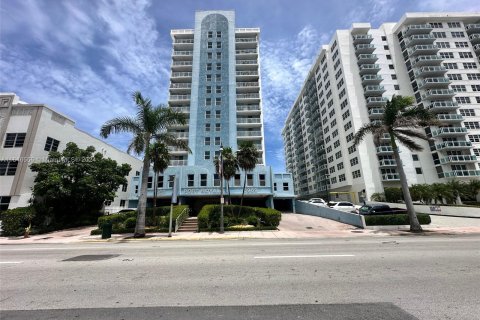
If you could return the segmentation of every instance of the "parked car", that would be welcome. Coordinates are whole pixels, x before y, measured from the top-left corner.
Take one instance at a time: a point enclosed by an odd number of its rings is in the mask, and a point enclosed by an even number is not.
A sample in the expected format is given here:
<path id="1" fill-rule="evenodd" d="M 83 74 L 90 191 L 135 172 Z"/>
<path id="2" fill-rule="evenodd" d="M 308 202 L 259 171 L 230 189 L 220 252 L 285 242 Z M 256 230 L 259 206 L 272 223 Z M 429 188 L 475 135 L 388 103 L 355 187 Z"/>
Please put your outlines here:
<path id="1" fill-rule="evenodd" d="M 308 203 L 320 206 L 322 206 L 326 207 L 327 205 L 327 203 L 321 198 L 312 198 L 310 199 L 309 199 Z"/>
<path id="2" fill-rule="evenodd" d="M 340 201 L 342 202 L 336 202 L 331 205 L 330 206 L 329 204 L 330 208 L 337 210 L 349 212 L 355 211 L 355 206 L 353 203 L 344 201 Z"/>
<path id="3" fill-rule="evenodd" d="M 391 208 L 390 206 L 383 204 L 367 204 L 358 209 L 358 213 L 364 215 L 378 215 L 389 214 L 406 213 L 406 209 L 396 208 Z"/>

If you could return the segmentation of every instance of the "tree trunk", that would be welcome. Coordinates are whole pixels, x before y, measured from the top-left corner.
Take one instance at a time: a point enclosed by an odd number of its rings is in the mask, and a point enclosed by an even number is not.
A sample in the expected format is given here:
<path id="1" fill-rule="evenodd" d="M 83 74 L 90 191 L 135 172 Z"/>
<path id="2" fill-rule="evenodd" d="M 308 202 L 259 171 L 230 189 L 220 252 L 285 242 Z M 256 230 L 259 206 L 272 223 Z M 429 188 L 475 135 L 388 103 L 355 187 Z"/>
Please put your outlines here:
<path id="1" fill-rule="evenodd" d="M 247 172 L 245 171 L 244 181 L 242 194 L 240 206 L 239 212 L 238 216 L 240 216 L 242 209 L 244 196 L 246 184 L 247 176 Z"/>
<path id="2" fill-rule="evenodd" d="M 396 160 L 398 173 L 399 173 L 401 185 L 408 214 L 410 222 L 410 231 L 415 232 L 419 232 L 423 231 L 416 214 L 413 203 L 408 186 L 406 175 L 404 171 L 403 165 L 399 153 L 398 148 L 394 139 L 394 135 L 390 132 L 391 138 L 391 142 L 395 160 Z"/>
<path id="3" fill-rule="evenodd" d="M 154 227 L 156 224 L 156 209 L 157 191 L 158 172 L 154 171 L 153 185 L 154 189 L 153 188 L 154 193 L 153 202 L 153 208 L 152 212 L 153 214 L 152 220 Z"/>
<path id="4" fill-rule="evenodd" d="M 229 184 L 229 180 L 226 181 L 227 187 L 228 197 L 229 201 L 228 199 L 228 204 L 230 205 L 232 204 L 231 195 Z"/>
<path id="5" fill-rule="evenodd" d="M 137 218 L 135 230 L 134 237 L 137 238 L 145 237 L 145 217 L 147 201 L 147 188 L 148 180 L 150 165 L 150 160 L 148 156 L 148 152 L 146 152 L 144 157 L 143 164 L 141 185 L 140 192 L 139 200 L 137 208 Z"/>

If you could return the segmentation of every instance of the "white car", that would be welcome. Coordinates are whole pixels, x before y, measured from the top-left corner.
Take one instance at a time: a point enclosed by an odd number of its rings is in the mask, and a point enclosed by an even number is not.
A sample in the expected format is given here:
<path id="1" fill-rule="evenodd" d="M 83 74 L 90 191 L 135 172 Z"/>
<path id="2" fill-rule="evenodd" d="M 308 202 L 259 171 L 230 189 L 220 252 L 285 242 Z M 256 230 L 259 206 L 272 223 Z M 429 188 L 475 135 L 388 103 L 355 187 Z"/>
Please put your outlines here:
<path id="1" fill-rule="evenodd" d="M 315 205 L 320 206 L 326 207 L 327 205 L 325 201 L 321 198 L 312 198 L 310 199 L 309 199 L 308 203 Z"/>
<path id="2" fill-rule="evenodd" d="M 351 212 L 356 210 L 356 206 L 352 203 L 343 201 L 341 202 L 337 202 L 331 205 L 330 208 L 338 210 L 347 212 Z"/>

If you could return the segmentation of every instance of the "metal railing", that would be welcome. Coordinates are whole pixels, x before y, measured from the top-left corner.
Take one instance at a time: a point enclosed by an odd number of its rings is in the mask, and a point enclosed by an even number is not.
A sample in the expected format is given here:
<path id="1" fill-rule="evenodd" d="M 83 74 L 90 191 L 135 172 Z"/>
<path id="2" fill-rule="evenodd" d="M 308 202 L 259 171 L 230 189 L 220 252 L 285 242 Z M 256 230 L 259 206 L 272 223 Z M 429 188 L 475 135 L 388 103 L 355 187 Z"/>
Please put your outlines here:
<path id="1" fill-rule="evenodd" d="M 189 216 L 189 208 L 185 208 L 177 218 L 176 217 L 175 224 L 175 233 L 177 232 L 181 225 Z"/>

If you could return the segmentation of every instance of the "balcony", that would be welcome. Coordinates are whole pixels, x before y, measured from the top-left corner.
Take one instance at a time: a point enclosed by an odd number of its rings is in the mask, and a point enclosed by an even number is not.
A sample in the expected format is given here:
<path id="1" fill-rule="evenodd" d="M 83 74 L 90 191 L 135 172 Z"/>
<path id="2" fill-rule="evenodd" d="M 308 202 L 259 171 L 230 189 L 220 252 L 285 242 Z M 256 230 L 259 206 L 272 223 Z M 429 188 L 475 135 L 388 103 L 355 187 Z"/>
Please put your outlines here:
<path id="1" fill-rule="evenodd" d="M 439 56 L 435 55 L 421 55 L 416 57 L 416 58 L 412 60 L 412 65 L 417 68 L 419 67 L 426 66 L 438 66 L 443 60 L 443 58 Z"/>
<path id="2" fill-rule="evenodd" d="M 472 44 L 476 44 L 480 43 L 480 33 L 475 33 L 477 34 L 473 34 L 469 35 L 469 40 L 470 40 Z"/>
<path id="3" fill-rule="evenodd" d="M 439 47 L 435 45 L 417 45 L 407 50 L 409 55 L 411 56 L 424 55 L 431 55 L 435 54 L 439 51 Z"/>
<path id="4" fill-rule="evenodd" d="M 170 91 L 173 92 L 190 92 L 191 90 L 191 83 L 171 83 L 170 86 Z"/>
<path id="5" fill-rule="evenodd" d="M 364 85 L 378 84 L 383 80 L 382 76 L 378 75 L 363 75 L 361 79 L 362 81 L 362 85 L 366 86 Z"/>
<path id="6" fill-rule="evenodd" d="M 245 71 L 247 70 L 254 71 L 258 70 L 258 61 L 253 59 L 251 60 L 236 60 L 236 69 L 239 71 Z"/>
<path id="7" fill-rule="evenodd" d="M 480 44 L 477 44 L 473 46 L 474 50 L 476 54 L 480 54 Z"/>
<path id="8" fill-rule="evenodd" d="M 467 34 L 478 33 L 480 32 L 480 24 L 469 24 L 465 26 L 465 27 Z"/>
<path id="9" fill-rule="evenodd" d="M 457 136 L 464 136 L 467 132 L 467 128 L 463 127 L 442 127 L 444 128 L 440 128 L 437 130 L 432 131 L 432 136 L 434 137 L 438 137 Z"/>
<path id="10" fill-rule="evenodd" d="M 415 76 L 418 77 L 425 77 L 438 76 L 442 76 L 446 73 L 447 69 L 443 66 L 424 66 L 426 67 L 422 67 L 416 71 L 415 72 Z"/>
<path id="11" fill-rule="evenodd" d="M 173 42 L 173 48 L 177 50 L 188 50 L 193 49 L 194 39 L 192 38 L 185 39 L 175 38 Z"/>
<path id="12" fill-rule="evenodd" d="M 358 61 L 357 64 L 372 64 L 378 60 L 378 58 L 376 54 L 361 54 L 357 56 Z"/>
<path id="13" fill-rule="evenodd" d="M 360 75 L 369 74 L 376 74 L 381 69 L 379 65 L 377 64 L 364 64 L 360 66 L 359 65 Z"/>
<path id="14" fill-rule="evenodd" d="M 388 133 L 384 133 L 380 138 L 380 141 L 387 142 L 385 141 L 390 141 L 390 135 Z"/>
<path id="15" fill-rule="evenodd" d="M 177 80 L 184 80 L 191 79 L 192 75 L 192 72 L 172 72 L 171 78 Z"/>
<path id="16" fill-rule="evenodd" d="M 257 38 L 235 38 L 235 42 L 238 43 L 257 43 Z"/>
<path id="17" fill-rule="evenodd" d="M 376 148 L 376 153 L 380 155 L 383 154 L 389 154 L 393 153 L 393 150 L 391 146 L 381 146 Z"/>
<path id="18" fill-rule="evenodd" d="M 257 138 L 255 139 L 261 138 L 261 131 L 237 131 L 237 137 L 242 137 L 246 138 L 248 137 Z"/>
<path id="19" fill-rule="evenodd" d="M 235 46 L 237 50 L 242 49 L 252 49 L 257 48 L 257 45 L 258 41 L 256 37 L 252 38 L 235 38 Z"/>
<path id="20" fill-rule="evenodd" d="M 247 93 L 243 94 L 237 94 L 236 97 L 237 101 L 242 100 L 253 100 L 257 101 L 260 100 L 260 96 L 259 93 Z"/>
<path id="21" fill-rule="evenodd" d="M 403 30 L 403 34 L 406 36 L 410 36 L 416 34 L 429 34 L 433 29 L 433 27 L 429 24 L 418 24 L 416 25 L 409 25 Z"/>
<path id="22" fill-rule="evenodd" d="M 188 113 L 190 112 L 190 108 L 188 107 L 176 107 L 172 106 L 171 109 L 172 111 L 180 113 Z"/>
<path id="23" fill-rule="evenodd" d="M 261 111 L 259 105 L 237 105 L 237 112 L 248 113 L 258 113 Z"/>
<path id="24" fill-rule="evenodd" d="M 169 100 L 169 101 L 182 102 L 189 102 L 191 97 L 189 94 L 187 95 L 170 95 Z"/>
<path id="25" fill-rule="evenodd" d="M 400 174 L 394 173 L 390 173 L 388 174 L 382 174 L 382 180 L 385 181 L 398 181 L 400 180 L 399 175 Z"/>
<path id="26" fill-rule="evenodd" d="M 385 103 L 389 100 L 385 97 L 367 97 L 366 100 L 367 107 L 384 106 L 387 104 Z"/>
<path id="27" fill-rule="evenodd" d="M 438 150 L 436 151 L 447 150 L 448 150 L 469 149 L 472 145 L 473 144 L 469 141 L 448 141 L 437 144 L 434 145 L 436 146 L 431 147 L 432 152 L 433 151 Z"/>
<path id="28" fill-rule="evenodd" d="M 253 58 L 257 56 L 258 54 L 258 52 L 256 48 L 254 49 L 244 49 L 236 50 L 235 53 L 237 58 Z"/>
<path id="29" fill-rule="evenodd" d="M 259 83 L 257 82 L 237 82 L 236 85 L 236 89 L 238 93 L 243 92 L 258 92 L 259 88 Z"/>
<path id="30" fill-rule="evenodd" d="M 355 50 L 357 54 L 370 54 L 374 52 L 375 50 L 375 46 L 372 44 L 360 44 L 355 46 Z"/>
<path id="31" fill-rule="evenodd" d="M 437 117 L 438 120 L 444 123 L 451 123 L 460 122 L 464 120 L 463 116 L 459 114 L 438 114 Z"/>
<path id="32" fill-rule="evenodd" d="M 185 166 L 189 163 L 188 162 L 187 160 L 170 160 L 170 164 L 168 165 L 173 166 Z"/>
<path id="33" fill-rule="evenodd" d="M 423 90 L 427 89 L 436 88 L 443 88 L 447 87 L 450 83 L 450 79 L 449 78 L 441 77 L 438 77 L 434 78 L 426 78 L 420 81 L 419 81 L 418 85 L 419 89 L 423 89 Z"/>
<path id="34" fill-rule="evenodd" d="M 191 59 L 193 56 L 193 51 L 187 50 L 189 51 L 174 51 L 172 52 L 172 56 L 175 60 L 182 59 Z"/>
<path id="35" fill-rule="evenodd" d="M 170 132 L 176 137 L 174 138 L 181 139 L 188 139 L 189 135 L 189 132 Z"/>
<path id="36" fill-rule="evenodd" d="M 436 39 L 434 36 L 427 34 L 421 34 L 419 35 L 413 35 L 405 39 L 405 43 L 407 47 L 411 47 L 417 45 L 433 44 Z"/>
<path id="37" fill-rule="evenodd" d="M 392 159 L 383 159 L 379 161 L 379 166 L 382 167 L 396 167 L 396 160 Z"/>
<path id="38" fill-rule="evenodd" d="M 372 35 L 366 34 L 362 35 L 354 35 L 353 38 L 353 43 L 354 45 L 361 44 L 369 44 L 371 43 L 373 39 Z"/>
<path id="39" fill-rule="evenodd" d="M 472 163 L 477 162 L 477 157 L 474 155 L 451 155 L 453 156 L 449 156 L 441 158 L 440 161 L 441 164 L 460 163 Z"/>
<path id="40" fill-rule="evenodd" d="M 422 100 L 441 99 L 447 99 L 452 98 L 455 94 L 454 90 L 448 89 L 433 89 L 426 91 L 426 93 L 422 96 Z"/>
<path id="41" fill-rule="evenodd" d="M 459 108 L 458 107 L 458 103 L 454 101 L 436 101 L 432 103 L 426 108 L 433 112 L 445 112 L 454 111 Z"/>
<path id="42" fill-rule="evenodd" d="M 456 171 L 451 171 L 447 172 L 439 173 L 439 178 L 444 178 L 463 177 L 475 177 L 480 176 L 480 170 L 454 170 Z"/>
<path id="43" fill-rule="evenodd" d="M 373 108 L 368 110 L 369 118 L 372 119 L 379 119 L 383 118 L 384 113 L 384 109 L 382 108 Z"/>
<path id="44" fill-rule="evenodd" d="M 380 96 L 386 91 L 384 88 L 384 86 L 378 85 L 369 85 L 364 87 L 364 92 L 365 96 Z"/>
<path id="45" fill-rule="evenodd" d="M 261 124 L 261 119 L 259 118 L 237 118 L 237 124 Z"/>

